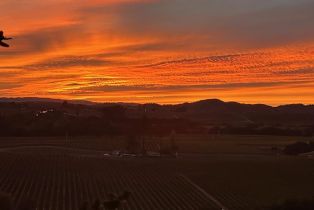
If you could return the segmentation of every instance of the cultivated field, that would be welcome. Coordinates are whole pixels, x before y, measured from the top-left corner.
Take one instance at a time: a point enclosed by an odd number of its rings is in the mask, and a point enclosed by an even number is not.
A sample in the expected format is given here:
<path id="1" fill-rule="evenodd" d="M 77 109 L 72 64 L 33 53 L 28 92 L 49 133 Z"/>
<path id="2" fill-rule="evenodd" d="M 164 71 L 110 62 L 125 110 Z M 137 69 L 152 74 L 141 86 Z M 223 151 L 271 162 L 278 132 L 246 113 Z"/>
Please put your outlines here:
<path id="1" fill-rule="evenodd" d="M 112 159 L 108 160 L 94 157 L 80 157 L 79 153 L 73 154 L 63 151 L 58 151 L 51 149 L 36 149 L 30 150 L 26 150 L 17 150 L 0 154 L 1 161 L 0 166 L 0 190 L 12 194 L 16 203 L 29 199 L 36 201 L 38 209 L 57 210 L 75 210 L 79 209 L 79 204 L 85 201 L 92 202 L 96 199 L 106 199 L 107 193 L 120 193 L 127 190 L 132 192 L 132 197 L 124 209 L 139 209 L 143 210 L 152 209 L 219 209 L 207 197 L 184 179 L 172 170 L 151 164 L 148 160 L 139 161 Z"/>
<path id="2" fill-rule="evenodd" d="M 84 200 L 91 201 L 97 198 L 105 199 L 107 193 L 113 192 L 118 193 L 128 190 L 134 193 L 125 209 L 163 209 L 167 210 L 178 209 L 194 210 L 205 209 L 220 209 L 219 203 L 231 210 L 249 209 L 264 209 L 265 206 L 291 198 L 309 198 L 314 195 L 314 160 L 309 158 L 283 156 L 271 150 L 272 146 L 280 148 L 289 143 L 299 140 L 308 140 L 293 137 L 245 136 L 177 136 L 177 142 L 182 154 L 177 158 L 105 158 L 102 151 L 118 149 L 124 145 L 123 138 L 110 139 L 98 138 L 74 138 L 67 142 L 62 138 L 23 138 L 1 139 L 0 160 L 0 191 L 12 193 L 17 203 L 26 198 L 35 200 L 39 209 L 58 210 L 78 209 L 78 205 Z M 158 140 L 150 138 L 146 142 L 152 149 Z M 219 204 L 212 200 L 211 196 L 218 200 Z"/>
<path id="3" fill-rule="evenodd" d="M 218 155 L 204 158 L 185 160 L 181 164 L 185 174 L 198 185 L 214 196 L 230 209 L 263 209 L 267 206 L 290 199 L 308 199 L 314 196 L 314 179 L 314 159 L 288 157 L 247 156 L 235 156 L 237 155 L 225 156 Z"/>

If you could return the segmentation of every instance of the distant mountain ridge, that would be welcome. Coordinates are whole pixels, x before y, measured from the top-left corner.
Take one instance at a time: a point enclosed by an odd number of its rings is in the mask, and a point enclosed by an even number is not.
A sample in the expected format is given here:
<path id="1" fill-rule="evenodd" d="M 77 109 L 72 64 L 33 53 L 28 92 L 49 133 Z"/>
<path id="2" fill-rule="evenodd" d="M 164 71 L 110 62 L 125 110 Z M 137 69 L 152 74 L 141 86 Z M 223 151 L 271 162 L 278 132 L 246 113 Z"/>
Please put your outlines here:
<path id="1" fill-rule="evenodd" d="M 271 106 L 263 104 L 243 104 L 235 102 L 224 102 L 220 100 L 214 99 L 212 100 L 204 100 L 193 103 L 190 103 L 186 105 L 191 111 L 199 114 L 198 118 L 206 118 L 206 116 L 212 118 L 216 115 L 216 120 L 219 119 L 239 121 L 241 119 L 248 121 L 256 122 L 261 121 L 275 122 L 282 121 L 298 121 L 314 122 L 314 105 L 292 104 L 276 106 L 276 107 Z"/>
<path id="2" fill-rule="evenodd" d="M 115 103 L 100 103 L 81 100 L 67 100 L 67 104 L 86 106 L 86 110 L 91 110 L 91 108 L 98 112 L 98 116 L 102 114 L 98 111 L 103 107 L 118 106 L 125 107 L 127 116 L 138 117 L 143 116 L 143 110 L 145 110 L 145 114 L 147 117 L 160 119 L 186 119 L 206 123 L 229 123 L 233 124 L 246 123 L 270 123 L 275 124 L 277 123 L 314 124 L 314 105 L 292 104 L 276 106 L 277 107 L 263 104 L 246 104 L 235 102 L 227 102 L 217 99 L 207 99 L 193 102 L 169 105 L 164 105 L 153 103 L 149 104 Z M 39 104 L 43 107 L 52 108 L 58 107 L 57 104 L 61 104 L 66 100 L 30 97 L 28 98 L 0 98 L 0 103 L 16 102 L 17 103 L 34 103 Z M 133 107 L 144 107 L 144 109 L 139 109 Z"/>
<path id="3" fill-rule="evenodd" d="M 275 135 L 314 135 L 314 105 L 292 104 L 277 106 L 275 107 L 263 104 L 244 104 L 236 102 L 225 102 L 218 99 L 211 99 L 194 102 L 170 105 L 164 105 L 151 103 L 149 104 L 115 103 L 97 103 L 81 100 L 65 100 L 42 98 L 0 98 L 0 126 L 2 121 L 3 133 L 8 133 L 5 135 L 15 135 L 19 132 L 18 129 L 22 129 L 21 135 L 38 135 L 36 129 L 41 129 L 42 135 L 56 135 L 62 133 L 63 126 L 70 120 L 72 121 L 73 131 L 79 134 L 89 135 L 95 133 L 103 133 L 103 128 L 107 128 L 107 133 L 115 129 L 117 133 L 122 132 L 135 126 L 141 127 L 144 123 L 156 132 L 169 132 L 173 129 L 182 132 L 214 132 L 230 134 Z M 82 126 L 76 129 L 76 126 Z"/>
<path id="4" fill-rule="evenodd" d="M 303 103 L 293 104 L 286 104 L 284 105 L 274 106 L 263 104 L 249 104 L 232 101 L 228 102 L 223 101 L 219 99 L 204 99 L 206 100 L 201 100 L 193 102 L 180 103 L 176 104 L 171 104 L 163 105 L 156 103 L 147 103 L 146 105 L 150 105 L 152 104 L 160 106 L 171 106 L 192 105 L 198 106 L 200 107 L 218 105 L 231 105 L 235 107 L 238 106 L 246 106 L 265 107 L 263 108 L 270 107 L 275 108 L 284 107 L 291 108 L 296 107 L 300 108 L 309 107 L 314 107 L 314 104 L 307 105 L 301 104 Z M 86 100 L 77 100 L 55 99 L 51 98 L 29 97 L 0 97 L 0 102 L 45 102 L 62 103 L 65 101 L 75 104 L 93 105 L 100 104 L 115 104 L 136 105 L 145 105 L 145 104 L 136 103 L 118 102 L 94 102 Z"/>

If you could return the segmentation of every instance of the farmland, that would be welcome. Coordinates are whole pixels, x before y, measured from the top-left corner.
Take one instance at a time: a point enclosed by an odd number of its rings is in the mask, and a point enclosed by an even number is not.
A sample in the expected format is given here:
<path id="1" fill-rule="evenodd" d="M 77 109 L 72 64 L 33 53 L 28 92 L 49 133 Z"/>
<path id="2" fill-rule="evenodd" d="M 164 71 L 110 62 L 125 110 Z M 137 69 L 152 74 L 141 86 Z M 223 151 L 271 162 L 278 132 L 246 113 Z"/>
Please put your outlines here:
<path id="1" fill-rule="evenodd" d="M 111 192 L 120 193 L 127 190 L 132 192 L 132 196 L 125 209 L 197 209 L 220 209 L 218 205 L 208 197 L 208 193 L 229 209 L 262 209 L 266 206 L 291 198 L 308 198 L 314 195 L 313 183 L 314 169 L 314 159 L 278 155 L 269 149 L 274 146 L 279 148 L 296 140 L 292 137 L 224 136 L 217 137 L 207 136 L 178 136 L 178 143 L 180 150 L 184 152 L 177 158 L 105 158 L 102 151 L 117 149 L 123 146 L 123 138 L 108 139 L 83 137 L 70 139 L 70 143 L 61 138 L 11 138 L 1 139 L 0 160 L 0 191 L 11 193 L 16 204 L 25 199 L 31 199 L 35 201 L 38 209 L 56 210 L 77 209 L 82 201 L 92 201 L 97 198 L 106 200 L 106 194 Z M 147 145 L 153 145 L 157 140 L 151 138 L 147 140 Z M 203 189 L 207 193 L 204 193 L 199 189 Z"/>
<path id="2" fill-rule="evenodd" d="M 132 198 L 126 208 L 129 209 L 217 209 L 214 204 L 192 186 L 179 176 L 171 171 L 166 169 L 160 170 L 147 162 L 112 160 L 104 160 L 98 158 L 82 157 L 48 149 L 40 149 L 40 151 L 32 150 L 23 151 L 19 150 L 12 153 L 3 153 L 0 155 L 1 161 L 0 190 L 13 194 L 16 203 L 21 202 L 24 198 L 35 200 L 39 209 L 63 210 L 78 209 L 81 202 L 86 201 L 92 202 L 97 198 L 104 199 L 107 193 L 113 192 L 118 193 L 128 190 L 132 192 Z"/>
<path id="3" fill-rule="evenodd" d="M 273 136 L 228 135 L 177 135 L 176 139 L 181 153 L 217 154 L 225 153 L 228 154 L 269 154 L 269 150 L 273 147 L 283 148 L 286 145 L 298 141 L 309 141 L 314 139 L 309 137 Z M 94 150 L 107 151 L 124 148 L 125 146 L 125 141 L 127 137 L 106 136 L 100 137 L 67 137 L 0 137 L 0 147 L 30 146 L 39 145 L 68 147 Z M 145 138 L 148 147 L 156 147 L 156 144 L 162 143 L 161 144 L 169 142 L 169 137 L 149 137 Z"/>

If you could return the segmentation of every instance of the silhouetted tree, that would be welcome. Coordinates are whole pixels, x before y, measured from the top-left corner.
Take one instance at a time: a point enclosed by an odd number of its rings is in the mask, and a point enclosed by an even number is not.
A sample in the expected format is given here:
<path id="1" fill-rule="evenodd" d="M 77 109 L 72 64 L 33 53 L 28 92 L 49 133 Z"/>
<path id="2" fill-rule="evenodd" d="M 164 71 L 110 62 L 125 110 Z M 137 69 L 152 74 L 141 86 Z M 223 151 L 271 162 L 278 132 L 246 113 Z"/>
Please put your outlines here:
<path id="1" fill-rule="evenodd" d="M 63 101 L 62 106 L 61 104 L 62 108 L 67 108 L 69 105 L 70 104 L 66 101 Z"/>
<path id="2" fill-rule="evenodd" d="M 127 152 L 132 153 L 137 153 L 139 150 L 139 144 L 138 140 L 135 135 L 129 135 L 126 140 L 126 148 Z"/>
<path id="3" fill-rule="evenodd" d="M 108 106 L 103 108 L 102 110 L 103 118 L 108 121 L 115 121 L 120 120 L 125 118 L 125 115 L 126 111 L 124 107 L 119 105 L 114 105 L 112 106 Z"/>
<path id="4" fill-rule="evenodd" d="M 114 194 L 109 194 L 109 200 L 103 202 L 103 206 L 104 206 L 106 210 L 115 210 L 120 209 L 118 208 L 122 206 L 126 203 L 127 203 L 131 195 L 131 192 L 125 191 L 124 193 L 118 196 L 117 196 Z"/>
<path id="5" fill-rule="evenodd" d="M 101 208 L 101 203 L 99 199 L 96 199 L 92 205 L 91 209 L 94 210 L 100 210 Z"/>
<path id="6" fill-rule="evenodd" d="M 284 152 L 285 154 L 292 155 L 296 155 L 309 152 L 314 151 L 314 144 L 312 142 L 308 143 L 304 142 L 297 142 L 293 144 L 291 144 L 285 147 Z"/>
<path id="7" fill-rule="evenodd" d="M 178 147 L 176 141 L 176 134 L 175 130 L 173 130 L 170 137 L 171 151 L 173 155 L 177 156 L 178 151 Z"/>

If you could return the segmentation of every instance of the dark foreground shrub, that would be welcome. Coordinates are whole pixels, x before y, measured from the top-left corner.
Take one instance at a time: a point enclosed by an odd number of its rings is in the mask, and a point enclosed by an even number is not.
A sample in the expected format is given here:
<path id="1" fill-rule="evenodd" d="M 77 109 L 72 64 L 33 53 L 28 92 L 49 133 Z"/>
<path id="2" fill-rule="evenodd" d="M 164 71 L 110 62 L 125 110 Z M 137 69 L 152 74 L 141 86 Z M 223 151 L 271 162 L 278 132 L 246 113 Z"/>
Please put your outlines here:
<path id="1" fill-rule="evenodd" d="M 306 153 L 314 151 L 314 148 L 313 143 L 297 142 L 293 144 L 291 144 L 285 147 L 284 152 L 285 154 L 290 155 L 296 155 L 304 153 Z"/>
<path id="2" fill-rule="evenodd" d="M 271 207 L 268 208 L 268 210 L 314 210 L 314 198 L 313 198 L 309 200 L 288 200 L 284 202 L 281 204 L 275 205 Z"/>
<path id="3" fill-rule="evenodd" d="M 29 199 L 26 199 L 22 201 L 19 205 L 17 209 L 18 210 L 36 210 L 35 202 L 34 201 Z"/>
<path id="4" fill-rule="evenodd" d="M 5 193 L 0 192 L 0 209 L 3 210 L 11 210 L 12 208 L 12 199 L 10 195 Z"/>

